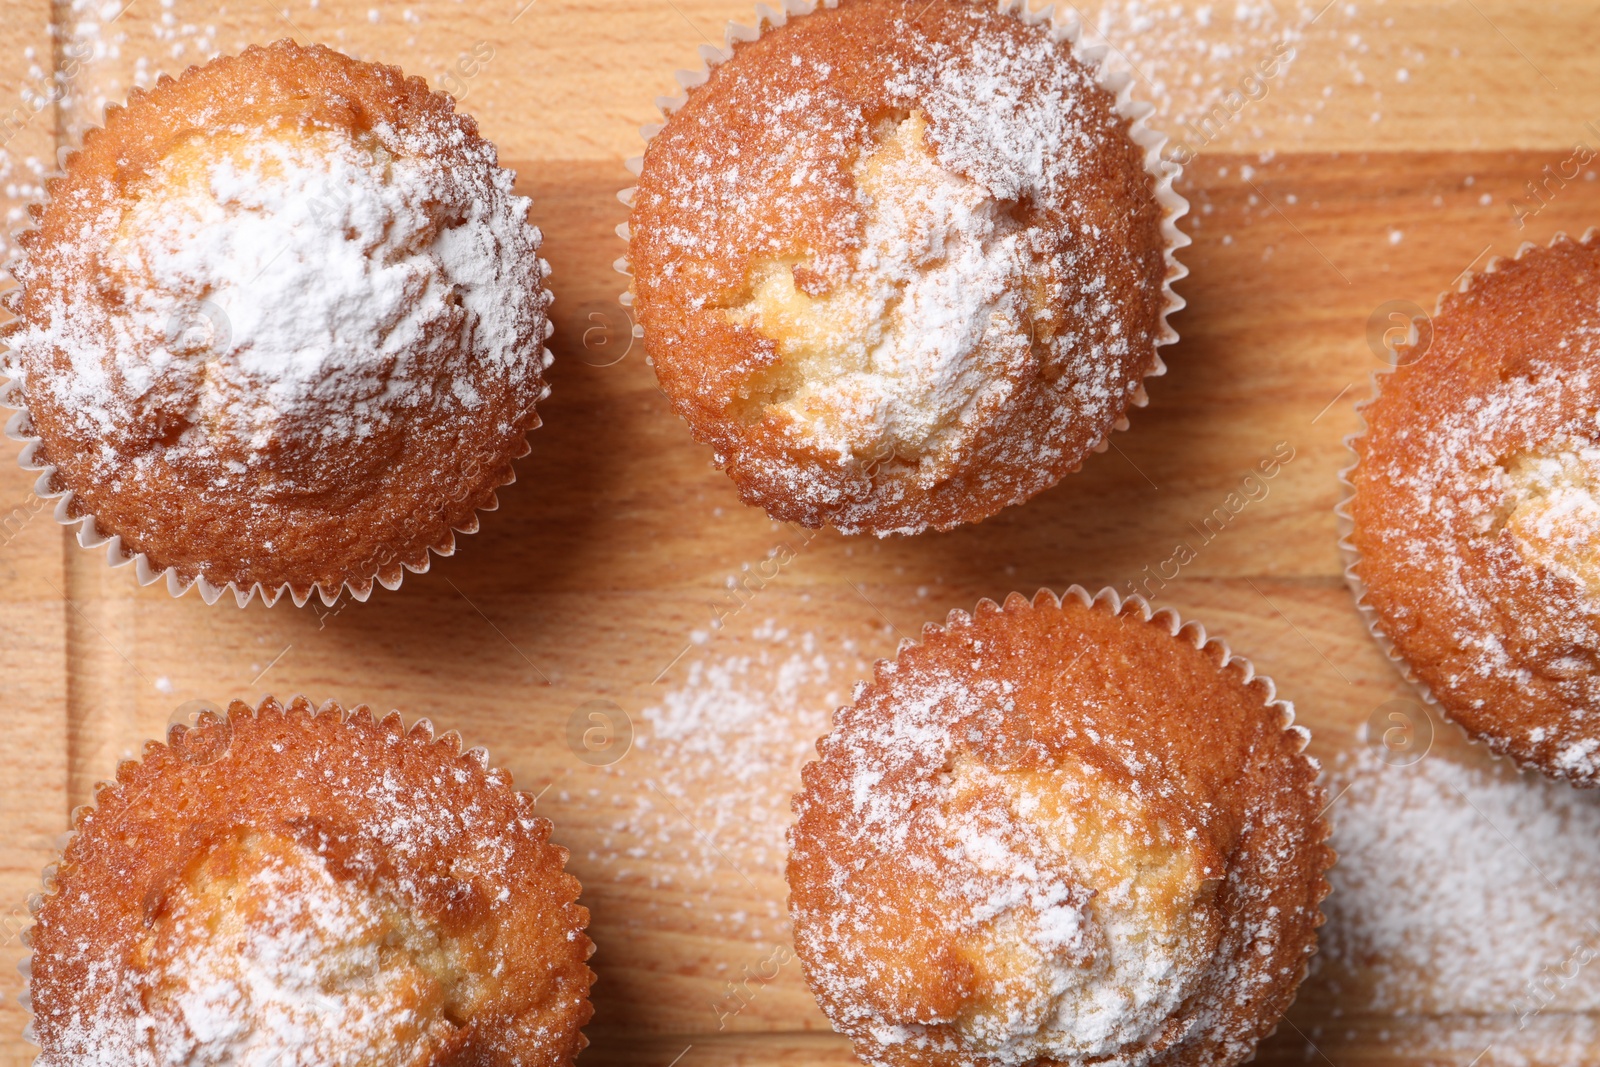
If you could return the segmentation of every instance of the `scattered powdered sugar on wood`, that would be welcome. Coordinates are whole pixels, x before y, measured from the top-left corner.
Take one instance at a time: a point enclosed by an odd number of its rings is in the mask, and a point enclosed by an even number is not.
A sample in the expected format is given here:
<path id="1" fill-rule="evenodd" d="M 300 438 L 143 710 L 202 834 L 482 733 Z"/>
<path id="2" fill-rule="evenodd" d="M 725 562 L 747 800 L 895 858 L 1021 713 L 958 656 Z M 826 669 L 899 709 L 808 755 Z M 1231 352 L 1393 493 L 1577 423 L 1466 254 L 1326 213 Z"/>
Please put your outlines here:
<path id="1" fill-rule="evenodd" d="M 1514 1051 L 1537 1052 L 1537 1063 L 1588 1063 L 1586 1044 L 1598 1036 L 1593 1018 L 1572 1016 L 1600 1003 L 1600 919 L 1600 796 L 1480 759 L 1462 763 L 1439 751 L 1410 766 L 1391 766 L 1365 747 L 1342 757 L 1329 770 L 1339 799 L 1330 811 L 1339 861 L 1327 876 L 1334 890 L 1324 905 L 1323 947 L 1301 1000 L 1338 1005 L 1308 1033 L 1317 1042 L 1344 1038 L 1343 1014 L 1393 1016 L 1396 1040 L 1413 1028 L 1412 1016 L 1459 1017 L 1414 1031 L 1406 1042 L 1440 1052 L 1475 1042 L 1466 1060 L 1493 1042 L 1498 1050 L 1491 1063 L 1520 1062 Z"/>
<path id="2" fill-rule="evenodd" d="M 56 34 L 62 57 L 54 81 L 65 143 L 77 144 L 87 128 L 101 124 L 105 107 L 123 103 L 132 88 L 151 89 L 162 75 L 178 76 L 185 68 L 277 38 L 294 37 L 319 41 L 356 58 L 396 63 L 394 34 L 376 37 L 364 13 L 350 5 L 311 0 L 278 0 L 262 21 L 238 16 L 223 6 L 190 0 L 161 0 L 148 7 L 136 0 L 66 0 L 55 7 Z M 432 52 L 430 46 L 442 43 L 425 34 L 406 37 L 404 65 L 418 73 L 449 69 L 459 56 L 455 51 Z M 451 0 L 410 0 L 398 17 L 404 24 L 418 28 L 444 11 L 449 18 L 461 9 Z M 367 54 L 369 44 L 383 45 L 375 54 Z"/>
<path id="3" fill-rule="evenodd" d="M 53 162 L 53 132 L 50 121 L 53 109 L 63 93 L 64 74 L 54 68 L 52 50 L 28 46 L 21 51 L 27 70 L 22 75 L 17 104 L 0 122 L 0 196 L 4 199 L 5 215 L 0 231 L 0 265 L 8 264 L 19 251 L 13 235 L 25 227 L 29 219 L 26 205 L 42 200 L 45 194 L 44 183 Z M 10 288 L 9 279 L 0 278 L 0 289 Z"/>
<path id="4" fill-rule="evenodd" d="M 1192 151 L 1235 151 L 1240 141 L 1284 140 L 1315 124 L 1323 113 L 1364 86 L 1370 46 L 1348 28 L 1358 15 L 1356 5 L 1312 0 L 1207 3 L 1198 6 L 1166 0 L 1091 0 L 1075 5 L 1084 17 L 1086 43 L 1108 47 L 1107 69 L 1134 77 L 1134 95 L 1156 107 L 1150 124 L 1171 138 L 1164 155 L 1183 145 Z M 1335 54 L 1341 85 L 1297 88 L 1282 101 L 1262 102 L 1285 93 L 1298 56 L 1306 50 Z M 1422 52 L 1412 51 L 1412 63 L 1425 62 Z"/>
<path id="5" fill-rule="evenodd" d="M 867 666 L 850 640 L 825 652 L 815 633 L 794 633 L 767 619 L 742 639 L 723 635 L 679 669 L 684 677 L 655 704 L 641 709 L 634 753 L 609 769 L 615 796 L 628 796 L 617 823 L 588 858 L 606 865 L 613 880 L 632 881 L 653 868 L 671 868 L 684 889 L 705 891 L 720 880 L 743 884 L 741 878 L 781 877 L 786 852 L 784 834 L 792 819 L 790 800 L 799 783 L 798 768 L 815 753 L 816 739 L 828 731 L 832 711 L 848 694 L 848 687 Z M 749 925 L 749 935 L 777 934 L 785 925 L 780 897 L 765 902 L 768 915 Z"/>
<path id="6" fill-rule="evenodd" d="M 161 0 L 159 14 L 146 9 L 130 17 L 128 0 L 70 0 L 56 9 L 63 60 L 57 74 L 58 109 L 65 144 L 78 144 L 87 129 L 101 124 L 106 107 L 123 104 L 131 88 L 150 88 L 163 73 L 174 76 L 190 65 L 206 62 L 221 54 L 216 23 L 210 21 L 222 12 L 208 7 L 203 18 L 192 20 L 175 9 L 176 0 Z M 141 38 L 147 31 L 155 48 L 149 48 Z M 239 51 L 252 41 L 241 41 L 236 45 Z M 151 53 L 159 50 L 161 60 L 153 61 Z"/>

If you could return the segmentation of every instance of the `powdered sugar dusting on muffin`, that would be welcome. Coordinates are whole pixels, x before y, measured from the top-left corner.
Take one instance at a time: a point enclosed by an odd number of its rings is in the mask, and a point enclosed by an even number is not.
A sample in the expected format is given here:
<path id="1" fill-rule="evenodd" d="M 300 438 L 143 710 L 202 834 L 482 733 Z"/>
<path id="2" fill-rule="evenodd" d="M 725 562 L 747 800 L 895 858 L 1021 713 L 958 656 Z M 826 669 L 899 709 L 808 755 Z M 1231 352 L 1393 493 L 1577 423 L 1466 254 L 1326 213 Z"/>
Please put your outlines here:
<path id="1" fill-rule="evenodd" d="M 1035 737 L 1037 691 L 1020 703 L 1038 648 L 976 633 L 956 644 L 961 667 L 947 669 L 938 656 L 880 665 L 874 685 L 839 713 L 798 798 L 790 876 L 797 945 L 818 999 L 866 1062 L 1013 1065 L 1036 1063 L 1143 1065 L 1188 1049 L 1246 1055 L 1255 1039 L 1234 1013 L 1284 978 L 1261 963 L 1293 942 L 1286 930 L 1306 921 L 1300 907 L 1273 890 L 1305 860 L 1305 814 L 1251 800 L 1247 812 L 1195 801 L 1179 784 L 1182 772 L 1148 776 L 1174 756 L 1162 745 L 1094 716 L 1093 683 Z M 1106 764 L 1066 755 L 1066 737 L 1108 756 Z M 1223 844 L 1235 818 L 1257 839 L 1248 846 Z"/>
<path id="2" fill-rule="evenodd" d="M 243 606 L 253 595 L 366 599 L 376 581 L 391 589 L 429 565 L 430 553 L 449 554 L 512 476 L 544 395 L 549 294 L 527 205 L 471 118 L 399 71 L 285 40 L 196 67 L 129 99 L 69 155 L 34 228 L 19 236 L 27 257 L 14 269 L 22 287 L 7 300 L 19 317 L 0 328 L 10 403 L 25 407 L 26 465 L 41 470 L 85 548 L 104 547 L 112 565 L 133 562 L 144 584 L 163 578 L 174 596 L 196 585 L 208 603 L 229 590 Z"/>
<path id="3" fill-rule="evenodd" d="M 875 842 L 869 851 L 906 866 L 905 894 L 918 914 L 937 913 L 940 930 L 933 939 L 955 945 L 979 970 L 971 999 L 959 1014 L 925 1021 L 953 1025 L 989 1063 L 1022 1065 L 1043 1056 L 1134 1064 L 1149 1052 L 1125 1055 L 1158 1035 L 1172 1012 L 1194 991 L 1216 937 L 1201 923 L 1172 927 L 1155 904 L 1157 875 L 1097 863 L 1083 823 L 1100 821 L 1076 805 L 1092 803 L 1081 779 L 1070 773 L 1050 780 L 1046 788 L 963 756 L 954 723 L 969 731 L 1000 727 L 1014 708 L 1004 685 L 985 680 L 974 686 L 953 680 L 928 686 L 898 674 L 890 675 L 897 715 L 861 731 L 844 711 L 824 755 L 844 761 L 853 781 L 852 835 Z M 924 1022 L 879 1017 L 865 986 L 893 979 L 810 972 L 829 1000 L 846 1006 L 846 1023 L 869 1027 L 881 1045 L 933 1050 L 944 1040 Z M 833 910 L 798 921 L 804 957 L 807 941 L 848 943 L 876 936 L 886 900 L 851 892 L 853 870 L 830 859 Z M 1101 829 L 1136 840 L 1145 830 L 1137 816 Z M 1138 796 L 1118 798 L 1136 812 Z"/>
<path id="4" fill-rule="evenodd" d="M 448 1049 L 509 1057 L 574 1050 L 589 981 L 575 883 L 559 870 L 565 855 L 548 844 L 549 828 L 502 775 L 420 728 L 405 733 L 397 720 L 335 720 L 336 711 L 285 729 L 279 708 L 241 714 L 236 705 L 230 728 L 211 724 L 196 745 L 183 737 L 166 753 L 123 773 L 87 814 L 39 911 L 31 992 L 43 1067 L 269 1064 L 422 1067 Z M 107 874 L 106 864 L 128 865 L 129 889 Z M 550 983 L 531 996 L 525 982 Z"/>
<path id="5" fill-rule="evenodd" d="M 94 1013 L 76 1015 L 62 1031 L 60 1047 L 40 1057 L 41 1067 L 71 1064 L 214 1067 L 245 1062 L 309 1066 L 367 1064 L 378 1048 L 408 1048 L 395 1063 L 423 1062 L 453 1028 L 439 1011 L 441 996 L 436 983 L 392 948 L 402 937 L 393 919 L 367 894 L 336 879 L 315 852 L 281 844 L 253 853 L 242 871 L 210 861 L 202 865 L 199 883 L 174 891 L 151 932 L 147 982 L 132 981 L 124 964 L 110 960 L 91 974 L 90 988 L 105 980 L 122 988 L 120 997 L 99 996 Z"/>
<path id="6" fill-rule="evenodd" d="M 772 407 L 785 413 L 799 446 L 821 451 L 840 464 L 897 462 L 911 467 L 918 483 L 927 488 L 953 476 L 984 426 L 1038 367 L 1034 344 L 1050 338 L 1056 323 L 1045 297 L 1065 265 L 1063 253 L 1039 263 L 1041 236 L 1017 224 L 979 184 L 938 166 L 924 142 L 926 125 L 915 112 L 856 165 L 856 182 L 867 222 L 855 265 L 844 281 L 814 299 L 796 285 L 794 268 L 783 262 L 762 271 L 750 302 L 729 312 L 730 319 L 776 339 L 777 351 L 800 382 L 772 400 Z M 1108 402 L 1116 386 L 1104 380 L 1111 363 L 1085 376 L 1081 392 L 1088 404 Z M 1126 355 L 1126 339 L 1114 339 L 1117 356 Z"/>
<path id="7" fill-rule="evenodd" d="M 1592 781 L 1600 774 L 1600 728 L 1593 715 L 1600 702 L 1600 601 L 1591 582 L 1597 565 L 1593 537 L 1600 527 L 1594 442 L 1600 435 L 1593 406 L 1595 372 L 1564 357 L 1559 361 L 1534 360 L 1457 408 L 1397 431 L 1396 442 L 1424 444 L 1416 453 L 1367 448 L 1361 478 L 1388 485 L 1396 518 L 1363 533 L 1409 573 L 1429 575 L 1418 603 L 1387 605 L 1384 629 L 1403 638 L 1425 621 L 1445 626 L 1458 654 L 1427 681 L 1440 698 L 1483 710 L 1483 683 L 1512 686 L 1518 701 L 1565 707 L 1564 717 L 1515 737 L 1489 738 L 1496 751 L 1554 745 L 1554 768 L 1577 781 Z M 1593 333 L 1579 330 L 1571 337 L 1585 361 L 1600 361 Z M 1531 592 L 1536 602 L 1510 610 Z"/>
<path id="8" fill-rule="evenodd" d="M 306 131 L 286 126 L 265 132 L 225 128 L 168 154 L 125 207 L 109 203 L 61 255 L 51 307 L 12 336 L 13 360 L 27 390 L 53 393 L 62 409 L 73 412 L 77 432 L 104 440 L 107 466 L 153 451 L 169 462 L 218 460 L 227 468 L 273 468 L 278 452 L 303 460 L 360 450 L 360 443 L 417 408 L 469 415 L 481 402 L 472 381 L 481 375 L 507 379 L 540 371 L 544 304 L 536 252 L 538 236 L 524 221 L 528 201 L 511 195 L 509 174 L 494 168 L 454 172 L 398 131 L 380 126 L 364 144 L 343 131 Z M 26 264 L 18 273 L 24 284 L 45 280 Z M 123 294 L 115 306 L 102 299 L 107 285 Z"/>
<path id="9" fill-rule="evenodd" d="M 243 859 L 213 855 L 162 900 L 147 959 L 135 971 L 116 953 L 90 970 L 88 1009 L 73 1009 L 57 1043 L 40 1058 L 40 1067 L 91 1064 L 124 1067 L 212 1067 L 255 1062 L 310 1067 L 367 1064 L 377 1054 L 396 1064 L 425 1063 L 455 1029 L 442 1012 L 444 993 L 437 977 L 408 954 L 441 951 L 439 939 L 405 918 L 401 901 L 417 888 L 403 867 L 398 873 L 399 900 L 388 900 L 333 875 L 324 856 L 299 844 L 246 835 Z M 368 791 L 381 806 L 390 797 L 395 817 L 376 820 L 369 831 L 381 848 L 403 856 L 420 845 L 458 847 L 474 853 L 457 874 L 504 880 L 512 843 L 471 806 L 460 813 L 385 776 Z M 355 866 L 378 866 L 378 852 L 358 850 Z"/>
<path id="10" fill-rule="evenodd" d="M 416 966 L 383 950 L 401 937 L 395 923 L 366 893 L 336 880 L 316 854 L 297 849 L 271 856 L 230 889 L 230 899 L 220 907 L 203 908 L 186 899 L 176 907 L 156 956 L 163 978 L 152 999 L 153 1034 L 160 1059 L 199 1067 L 257 1061 L 302 1065 L 363 1063 L 378 1048 L 444 1040 L 454 1028 L 438 1013 L 439 989 Z M 402 1057 L 425 1063 L 425 1050 L 414 1047 Z"/>
<path id="11" fill-rule="evenodd" d="M 890 93 L 920 102 L 938 131 L 938 158 L 942 165 L 983 185 L 994 200 L 1069 203 L 1084 164 L 1093 162 L 1102 145 L 1079 111 L 1079 96 L 1094 91 L 1082 68 L 1063 62 L 1060 47 L 1043 31 L 1031 34 L 1021 43 L 1011 36 L 977 33 L 960 45 L 929 41 L 922 61 L 889 80 Z"/>
<path id="12" fill-rule="evenodd" d="M 1595 550 L 1600 540 L 1600 449 L 1588 440 L 1574 439 L 1551 444 L 1546 450 L 1513 456 L 1504 466 L 1507 489 L 1506 525 L 1524 558 L 1575 584 L 1589 604 L 1600 605 L 1600 553 Z"/>

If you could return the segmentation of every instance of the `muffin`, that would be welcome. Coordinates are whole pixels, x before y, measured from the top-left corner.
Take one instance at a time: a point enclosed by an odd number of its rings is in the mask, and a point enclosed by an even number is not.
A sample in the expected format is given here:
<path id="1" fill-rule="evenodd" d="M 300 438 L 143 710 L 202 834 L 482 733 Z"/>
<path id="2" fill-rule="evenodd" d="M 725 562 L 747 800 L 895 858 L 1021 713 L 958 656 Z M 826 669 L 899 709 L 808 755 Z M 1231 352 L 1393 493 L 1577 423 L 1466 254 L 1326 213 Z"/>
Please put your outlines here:
<path id="1" fill-rule="evenodd" d="M 590 1018 L 587 911 L 575 903 L 579 890 L 533 801 L 452 733 L 436 739 L 426 720 L 406 731 L 397 712 L 377 722 L 367 708 L 313 707 L 301 697 L 285 709 L 269 697 L 255 710 L 235 701 L 224 717 L 204 712 L 196 728 L 173 727 L 166 745 L 153 742 L 74 816 L 75 831 L 34 910 L 30 992 L 38 1067 L 261 1064 L 356 1065 L 568 1065 L 585 1043 L 579 1029 Z"/>
<path id="2" fill-rule="evenodd" d="M 1292 1000 L 1314 946 L 1331 853 L 1316 762 L 1302 753 L 1309 737 L 1268 681 L 1197 626 L 1106 590 L 1093 600 L 1076 586 L 1067 595 L 980 602 L 973 617 L 959 611 L 877 670 L 818 746 L 820 760 L 804 767 L 787 869 L 798 956 L 821 1007 L 866 1063 L 881 1065 L 1230 1065 L 1248 1058 Z"/>
<path id="3" fill-rule="evenodd" d="M 709 444 L 745 500 L 783 521 L 847 532 L 908 533 L 978 521 L 1054 485 L 1125 424 L 1128 407 L 1145 403 L 1143 378 L 1164 371 L 1156 348 L 1177 339 L 1165 316 L 1182 305 L 1168 285 L 1184 273 L 1170 253 L 1188 241 L 1175 228 L 1187 205 L 1169 188 L 1176 166 L 1159 160 L 1160 138 L 1143 129 L 1122 80 L 1100 77 L 1097 55 L 1077 52 L 1074 35 L 1024 13 L 966 0 L 848 0 L 756 31 L 730 32 L 730 51 L 649 140 L 629 202 L 630 299 L 660 386 L 696 438 Z"/>
<path id="4" fill-rule="evenodd" d="M 390 589 L 477 526 L 476 510 L 495 507 L 495 488 L 510 481 L 545 388 L 548 295 L 538 232 L 474 121 L 415 78 L 325 49 L 282 42 L 209 63 L 133 96 L 68 157 L 21 243 L 3 373 L 16 381 L 9 403 L 27 408 L 15 431 L 30 441 L 23 464 L 44 471 L 39 492 L 64 497 L 58 516 L 82 522 L 78 538 L 86 547 L 107 541 L 113 563 L 137 559 L 142 582 L 165 575 L 174 594 L 197 582 L 208 602 L 230 586 L 243 605 L 256 589 L 269 604 L 286 588 L 301 605 L 315 588 L 330 605 L 344 588 L 364 600 L 375 578 Z"/>
<path id="5" fill-rule="evenodd" d="M 1526 247 L 1515 261 L 1500 262 L 1441 299 L 1435 315 L 1362 411 L 1367 427 L 1350 442 L 1357 464 L 1344 474 L 1351 490 L 1345 506 L 1350 581 L 1375 633 L 1412 680 L 1470 735 L 1521 764 L 1586 787 L 1600 782 L 1600 401 L 1600 248 L 1593 231 L 1580 242 L 1559 235 L 1548 248 Z"/>

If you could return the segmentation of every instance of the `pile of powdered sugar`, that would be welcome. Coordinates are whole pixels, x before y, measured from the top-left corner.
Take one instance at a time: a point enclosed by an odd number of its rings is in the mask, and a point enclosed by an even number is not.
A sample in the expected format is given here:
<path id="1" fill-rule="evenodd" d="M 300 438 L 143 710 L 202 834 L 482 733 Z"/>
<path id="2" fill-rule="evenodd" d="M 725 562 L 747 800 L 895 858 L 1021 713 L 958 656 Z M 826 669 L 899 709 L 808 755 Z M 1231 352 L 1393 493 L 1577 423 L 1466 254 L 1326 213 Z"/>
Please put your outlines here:
<path id="1" fill-rule="evenodd" d="M 104 205 L 69 247 L 53 249 L 52 303 L 13 335 L 11 359 L 29 392 L 49 392 L 85 438 L 99 439 L 108 464 L 147 452 L 169 461 L 214 458 L 242 471 L 269 451 L 296 460 L 359 450 L 363 441 L 419 411 L 466 417 L 484 402 L 475 385 L 516 382 L 541 371 L 545 305 L 537 231 L 526 224 L 527 199 L 512 195 L 510 174 L 493 166 L 492 149 L 468 150 L 453 129 L 398 130 L 381 124 L 365 143 L 342 131 L 220 129 L 214 138 L 164 158 L 136 200 Z M 16 270 L 25 285 L 38 280 L 34 263 Z M 119 287 L 122 300 L 112 305 L 101 293 L 107 284 Z M 68 372 L 40 372 L 60 356 Z"/>

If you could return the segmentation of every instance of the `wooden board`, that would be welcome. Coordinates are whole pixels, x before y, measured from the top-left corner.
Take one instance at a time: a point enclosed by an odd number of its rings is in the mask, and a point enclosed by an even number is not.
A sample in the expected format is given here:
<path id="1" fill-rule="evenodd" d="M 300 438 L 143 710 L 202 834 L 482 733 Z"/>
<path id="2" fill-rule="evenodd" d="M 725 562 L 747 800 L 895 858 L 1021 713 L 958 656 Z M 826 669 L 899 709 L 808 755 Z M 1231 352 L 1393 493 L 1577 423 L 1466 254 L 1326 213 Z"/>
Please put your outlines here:
<path id="1" fill-rule="evenodd" d="M 94 5 L 97 32 L 69 0 L 5 0 L 0 39 L 0 100 L 29 109 L 3 146 L 8 209 L 27 199 L 29 174 L 131 86 L 209 55 L 290 34 L 396 64 L 460 95 L 533 199 L 555 274 L 554 394 L 502 506 L 457 555 L 393 592 L 334 611 L 176 601 L 82 550 L 40 508 L 8 442 L 0 463 L 0 712 L 13 752 L 0 779 L 1 1062 L 29 1063 L 16 972 L 26 901 L 73 807 L 187 703 L 301 693 L 423 716 L 490 748 L 555 822 L 594 915 L 597 1010 L 585 1063 L 852 1063 L 784 954 L 782 853 L 741 830 L 739 801 L 763 833 L 795 781 L 792 765 L 735 786 L 705 771 L 725 740 L 715 725 L 667 744 L 651 734 L 676 695 L 737 675 L 747 687 L 810 640 L 830 672 L 810 669 L 769 732 L 784 745 L 821 723 L 864 665 L 948 610 L 1016 590 L 1139 583 L 1280 444 L 1294 451 L 1283 471 L 1157 598 L 1206 623 L 1278 681 L 1325 760 L 1358 746 L 1358 726 L 1405 687 L 1365 634 L 1341 579 L 1333 511 L 1356 399 L 1379 364 L 1367 341 L 1369 315 L 1390 299 L 1426 305 L 1468 266 L 1600 221 L 1600 181 L 1552 186 L 1548 205 L 1519 227 L 1508 204 L 1581 141 L 1600 144 L 1600 3 L 1424 2 L 1300 6 L 1109 3 L 1108 38 L 1161 107 L 1155 123 L 1177 130 L 1219 105 L 1278 40 L 1293 41 L 1295 62 L 1206 141 L 1179 188 L 1195 203 L 1180 343 L 1130 431 L 1063 485 L 978 527 L 882 542 L 790 531 L 747 509 L 660 398 L 617 299 L 623 164 L 674 72 L 751 7 L 735 0 L 564 0 L 391 3 L 151 0 Z M 1566 1023 L 1600 1020 L 1600 984 L 1576 984 L 1530 1028 L 1451 999 L 1458 975 L 1439 974 L 1428 1014 L 1385 1012 L 1360 985 L 1313 979 L 1260 1058 L 1264 1063 L 1413 1064 L 1479 1062 L 1553 1062 Z M 584 762 L 568 731 L 606 700 L 633 725 L 635 748 L 606 767 Z M 35 107 L 51 70 L 74 59 L 67 98 Z M 1430 759 L 1485 760 L 1445 728 Z M 730 704 L 728 736 L 760 739 L 765 728 Z M 764 582 L 741 577 L 788 546 L 795 557 Z M 459 64 L 482 41 L 494 55 L 477 70 Z"/>

